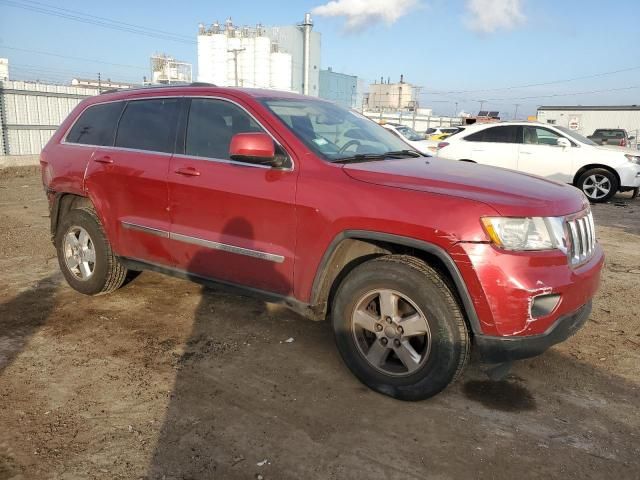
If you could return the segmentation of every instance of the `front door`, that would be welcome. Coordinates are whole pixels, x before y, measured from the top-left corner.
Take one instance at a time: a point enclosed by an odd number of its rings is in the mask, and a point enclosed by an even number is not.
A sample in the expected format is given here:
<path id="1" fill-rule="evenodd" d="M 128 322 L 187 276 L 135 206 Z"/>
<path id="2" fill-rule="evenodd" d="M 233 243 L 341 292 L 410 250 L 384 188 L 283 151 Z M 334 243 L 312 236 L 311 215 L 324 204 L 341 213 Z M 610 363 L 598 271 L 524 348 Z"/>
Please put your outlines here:
<path id="1" fill-rule="evenodd" d="M 169 200 L 171 219 L 171 239 L 176 265 L 180 269 L 195 275 L 284 295 L 292 294 L 296 223 L 295 194 L 297 171 L 289 158 L 289 168 L 279 169 L 231 160 L 229 156 L 229 145 L 234 134 L 248 132 L 265 132 L 264 128 L 243 108 L 229 100 L 208 98 L 193 98 L 188 107 L 183 153 L 172 158 L 169 173 Z M 286 153 L 278 146 L 281 155 Z"/>
<path id="2" fill-rule="evenodd" d="M 565 137 L 554 131 L 540 126 L 523 126 L 523 143 L 519 146 L 518 163 L 518 169 L 523 172 L 534 174 L 564 183 L 571 183 L 573 179 L 572 157 L 577 147 L 565 147 L 557 145 L 557 140 Z"/>

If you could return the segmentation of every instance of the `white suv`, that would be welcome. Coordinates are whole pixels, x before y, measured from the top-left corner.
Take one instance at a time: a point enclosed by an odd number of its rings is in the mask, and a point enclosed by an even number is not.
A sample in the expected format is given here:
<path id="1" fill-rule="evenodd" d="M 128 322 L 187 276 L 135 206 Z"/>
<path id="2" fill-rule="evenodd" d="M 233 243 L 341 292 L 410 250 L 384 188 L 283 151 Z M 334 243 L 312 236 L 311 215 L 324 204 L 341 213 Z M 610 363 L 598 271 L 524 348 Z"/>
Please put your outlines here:
<path id="1" fill-rule="evenodd" d="M 547 124 L 528 122 L 503 122 L 469 126 L 460 132 L 439 143 L 438 156 L 446 159 L 466 161 L 506 168 L 537 175 L 560 182 L 571 184 L 581 189 L 591 202 L 605 202 L 618 191 L 637 190 L 640 186 L 640 155 L 638 151 L 616 147 L 604 147 L 566 128 Z"/>

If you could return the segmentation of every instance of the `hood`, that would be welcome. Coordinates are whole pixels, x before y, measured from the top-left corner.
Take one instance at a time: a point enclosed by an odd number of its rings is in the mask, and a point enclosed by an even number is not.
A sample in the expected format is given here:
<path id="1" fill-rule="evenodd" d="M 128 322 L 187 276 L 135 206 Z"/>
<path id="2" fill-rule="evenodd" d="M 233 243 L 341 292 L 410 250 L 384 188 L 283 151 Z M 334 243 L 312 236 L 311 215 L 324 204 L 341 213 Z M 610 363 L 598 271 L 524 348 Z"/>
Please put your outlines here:
<path id="1" fill-rule="evenodd" d="M 351 178 L 368 183 L 450 196 L 455 196 L 480 202 L 491 206 L 502 216 L 560 216 L 578 212 L 588 206 L 586 198 L 577 188 L 542 178 L 505 169 L 480 165 L 474 163 L 446 160 L 433 157 L 427 157 L 348 164 L 343 167 L 343 171 Z"/>
<path id="2" fill-rule="evenodd" d="M 603 151 L 612 152 L 617 152 L 621 154 L 628 154 L 636 156 L 640 156 L 640 150 L 624 147 L 613 145 L 599 145 L 594 148 Z"/>

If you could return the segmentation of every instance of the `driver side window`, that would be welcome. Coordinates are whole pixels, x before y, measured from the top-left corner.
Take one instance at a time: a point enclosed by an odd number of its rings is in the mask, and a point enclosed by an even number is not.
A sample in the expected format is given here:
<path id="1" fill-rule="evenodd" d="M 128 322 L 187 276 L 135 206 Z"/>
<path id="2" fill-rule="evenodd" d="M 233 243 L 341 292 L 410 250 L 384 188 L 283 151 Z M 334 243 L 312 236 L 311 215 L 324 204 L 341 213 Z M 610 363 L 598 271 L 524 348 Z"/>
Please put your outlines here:
<path id="1" fill-rule="evenodd" d="M 226 160 L 230 160 L 229 149 L 232 137 L 239 133 L 265 132 L 246 112 L 239 107 L 227 101 L 214 99 L 193 98 L 190 105 L 185 143 L 185 154 L 192 156 Z"/>
<path id="2" fill-rule="evenodd" d="M 523 143 L 531 145 L 550 145 L 554 146 L 558 144 L 557 143 L 558 138 L 563 138 L 562 136 L 553 131 L 543 128 L 539 127 L 525 126 L 523 134 L 524 134 Z"/>

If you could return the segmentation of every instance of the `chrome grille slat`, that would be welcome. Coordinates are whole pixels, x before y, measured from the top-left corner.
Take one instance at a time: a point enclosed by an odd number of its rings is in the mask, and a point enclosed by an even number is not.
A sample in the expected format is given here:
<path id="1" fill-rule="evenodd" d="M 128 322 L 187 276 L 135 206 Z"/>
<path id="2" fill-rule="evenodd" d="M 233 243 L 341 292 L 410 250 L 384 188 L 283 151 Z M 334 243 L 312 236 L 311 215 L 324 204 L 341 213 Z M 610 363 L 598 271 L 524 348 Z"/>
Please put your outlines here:
<path id="1" fill-rule="evenodd" d="M 568 232 L 571 238 L 571 244 L 567 252 L 569 260 L 572 265 L 576 265 L 586 262 L 592 255 L 596 247 L 595 228 L 592 213 L 590 212 L 587 214 L 567 221 Z"/>

